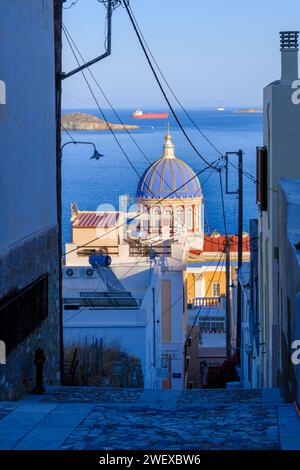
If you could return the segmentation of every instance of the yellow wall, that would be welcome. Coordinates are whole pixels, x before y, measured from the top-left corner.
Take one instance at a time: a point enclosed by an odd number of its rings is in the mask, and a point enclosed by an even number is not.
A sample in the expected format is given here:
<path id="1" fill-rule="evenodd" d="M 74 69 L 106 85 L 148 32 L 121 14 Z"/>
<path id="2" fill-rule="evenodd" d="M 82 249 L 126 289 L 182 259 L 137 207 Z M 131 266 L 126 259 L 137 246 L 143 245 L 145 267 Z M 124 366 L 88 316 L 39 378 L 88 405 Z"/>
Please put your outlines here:
<path id="1" fill-rule="evenodd" d="M 72 232 L 73 238 L 73 242 L 79 246 L 86 244 L 89 246 L 114 246 L 118 244 L 118 230 L 113 230 L 113 228 L 108 229 L 86 228 L 73 228 Z M 109 232 L 107 236 L 104 235 L 102 238 L 98 238 L 103 234 Z M 90 241 L 93 240 L 93 242 Z"/>
<path id="2" fill-rule="evenodd" d="M 204 274 L 205 282 L 205 292 L 207 297 L 213 297 L 213 290 L 212 292 L 213 287 L 213 283 L 220 283 L 220 295 L 225 295 L 226 293 L 226 273 L 224 272 L 207 272 Z"/>
<path id="3" fill-rule="evenodd" d="M 213 297 L 212 288 L 213 288 L 212 283 L 220 283 L 220 295 L 226 295 L 226 275 L 225 271 L 219 272 L 211 272 L 205 272 L 203 275 L 203 281 L 205 284 L 204 291 L 207 297 Z M 187 298 L 191 298 L 195 297 L 195 275 L 192 273 L 188 273 L 187 278 Z"/>
<path id="4" fill-rule="evenodd" d="M 195 278 L 193 273 L 188 273 L 187 278 L 187 296 L 188 298 L 192 298 L 195 297 Z"/>

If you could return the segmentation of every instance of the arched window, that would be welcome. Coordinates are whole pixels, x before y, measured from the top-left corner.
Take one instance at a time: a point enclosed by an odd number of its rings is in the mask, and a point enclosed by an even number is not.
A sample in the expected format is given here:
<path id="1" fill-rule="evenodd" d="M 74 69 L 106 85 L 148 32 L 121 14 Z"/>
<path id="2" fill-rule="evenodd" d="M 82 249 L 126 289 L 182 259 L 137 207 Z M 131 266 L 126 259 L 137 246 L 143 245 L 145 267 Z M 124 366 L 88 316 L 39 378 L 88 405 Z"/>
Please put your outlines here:
<path id="1" fill-rule="evenodd" d="M 161 212 L 160 208 L 157 207 L 153 209 L 153 224 L 154 228 L 160 228 L 161 226 Z"/>
<path id="2" fill-rule="evenodd" d="M 150 211 L 149 207 L 146 207 L 145 205 L 143 212 L 144 212 L 143 227 L 143 228 L 145 232 L 149 232 L 149 227 Z"/>
<path id="3" fill-rule="evenodd" d="M 193 229 L 193 212 L 191 207 L 190 206 L 187 210 L 187 228 L 189 229 Z"/>
<path id="4" fill-rule="evenodd" d="M 183 229 L 184 219 L 184 213 L 183 208 L 180 207 L 176 209 L 175 221 L 176 231 L 178 233 L 182 233 Z"/>
<path id="5" fill-rule="evenodd" d="M 164 214 L 169 220 L 169 226 L 172 228 L 174 226 L 174 222 L 173 211 L 171 208 L 167 208 L 164 210 Z"/>

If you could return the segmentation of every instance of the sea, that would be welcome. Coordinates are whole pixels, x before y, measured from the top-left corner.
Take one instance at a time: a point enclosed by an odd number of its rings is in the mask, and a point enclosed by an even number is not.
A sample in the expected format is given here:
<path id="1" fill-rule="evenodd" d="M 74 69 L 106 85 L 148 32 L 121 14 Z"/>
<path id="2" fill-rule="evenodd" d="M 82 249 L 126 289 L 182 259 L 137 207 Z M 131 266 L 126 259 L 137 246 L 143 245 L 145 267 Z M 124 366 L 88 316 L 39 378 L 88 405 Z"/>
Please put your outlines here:
<path id="1" fill-rule="evenodd" d="M 186 162 L 195 172 L 199 172 L 206 166 L 194 150 L 171 115 L 167 120 L 139 120 L 132 118 L 132 110 L 115 110 L 125 124 L 138 124 L 140 129 L 130 131 L 134 140 L 124 131 L 115 131 L 116 140 L 110 131 L 75 131 L 69 132 L 76 141 L 93 142 L 99 153 L 105 155 L 99 160 L 90 159 L 93 153 L 93 147 L 89 145 L 68 145 L 64 147 L 62 158 L 62 212 L 63 252 L 65 243 L 71 241 L 70 206 L 75 201 L 80 210 L 119 209 L 119 195 L 128 194 L 133 205 L 139 177 L 150 164 L 147 160 L 154 161 L 162 156 L 162 148 L 167 127 L 169 123 L 176 156 Z M 262 113 L 239 113 L 232 109 L 221 111 L 214 109 L 195 109 L 187 111 L 198 127 L 222 154 L 244 150 L 244 171 L 256 177 L 256 147 L 262 145 Z M 219 174 L 207 168 L 199 177 L 203 189 L 205 209 L 205 232 L 215 231 L 224 232 Z M 193 144 L 204 158 L 210 162 L 215 161 L 219 156 L 217 152 L 194 126 L 182 110 L 176 110 L 176 114 Z M 249 219 L 257 217 L 256 198 L 256 186 L 251 178 L 244 176 L 244 231 L 249 232 Z M 227 231 L 232 234 L 237 233 L 238 213 L 238 203 L 236 194 L 225 194 L 225 202 Z M 238 183 L 237 169 L 229 164 L 228 181 L 228 191 L 236 191 Z M 119 122 L 111 110 L 104 110 L 106 119 L 114 124 Z M 77 110 L 75 111 L 86 112 L 102 118 L 98 110 Z M 62 143 L 70 141 L 69 135 L 62 130 Z M 232 163 L 237 167 L 237 157 L 232 155 Z M 225 192 L 225 171 L 223 171 L 223 186 Z M 64 114 L 76 110 L 62 110 Z M 127 156 L 121 151 L 122 146 Z M 155 112 L 166 111 L 155 109 Z M 141 153 L 140 148 L 147 158 Z"/>

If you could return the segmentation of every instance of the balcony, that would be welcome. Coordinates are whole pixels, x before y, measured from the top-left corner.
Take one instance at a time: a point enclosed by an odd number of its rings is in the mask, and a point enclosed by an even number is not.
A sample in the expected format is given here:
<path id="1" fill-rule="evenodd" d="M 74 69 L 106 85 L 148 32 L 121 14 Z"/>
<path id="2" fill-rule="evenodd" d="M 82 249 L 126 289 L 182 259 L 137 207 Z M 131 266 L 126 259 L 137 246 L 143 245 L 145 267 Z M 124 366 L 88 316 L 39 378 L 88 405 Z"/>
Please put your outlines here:
<path id="1" fill-rule="evenodd" d="M 188 306 L 189 308 L 208 307 L 220 307 L 221 305 L 222 299 L 225 297 L 219 296 L 217 297 L 200 297 L 188 298 Z"/>

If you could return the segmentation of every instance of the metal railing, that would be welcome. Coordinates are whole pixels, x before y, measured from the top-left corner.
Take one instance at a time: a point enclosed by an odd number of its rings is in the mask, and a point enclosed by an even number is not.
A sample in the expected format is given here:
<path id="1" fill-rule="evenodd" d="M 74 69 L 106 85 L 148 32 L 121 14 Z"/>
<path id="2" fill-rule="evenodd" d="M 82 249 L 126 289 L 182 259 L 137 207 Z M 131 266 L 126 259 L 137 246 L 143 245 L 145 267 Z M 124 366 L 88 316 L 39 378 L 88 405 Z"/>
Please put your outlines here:
<path id="1" fill-rule="evenodd" d="M 129 256 L 132 257 L 147 257 L 149 256 L 149 252 L 152 248 L 150 246 L 142 245 L 131 245 L 129 248 Z M 171 246 L 159 246 L 153 245 L 152 249 L 156 252 L 158 256 L 162 255 L 167 256 L 171 256 Z"/>

